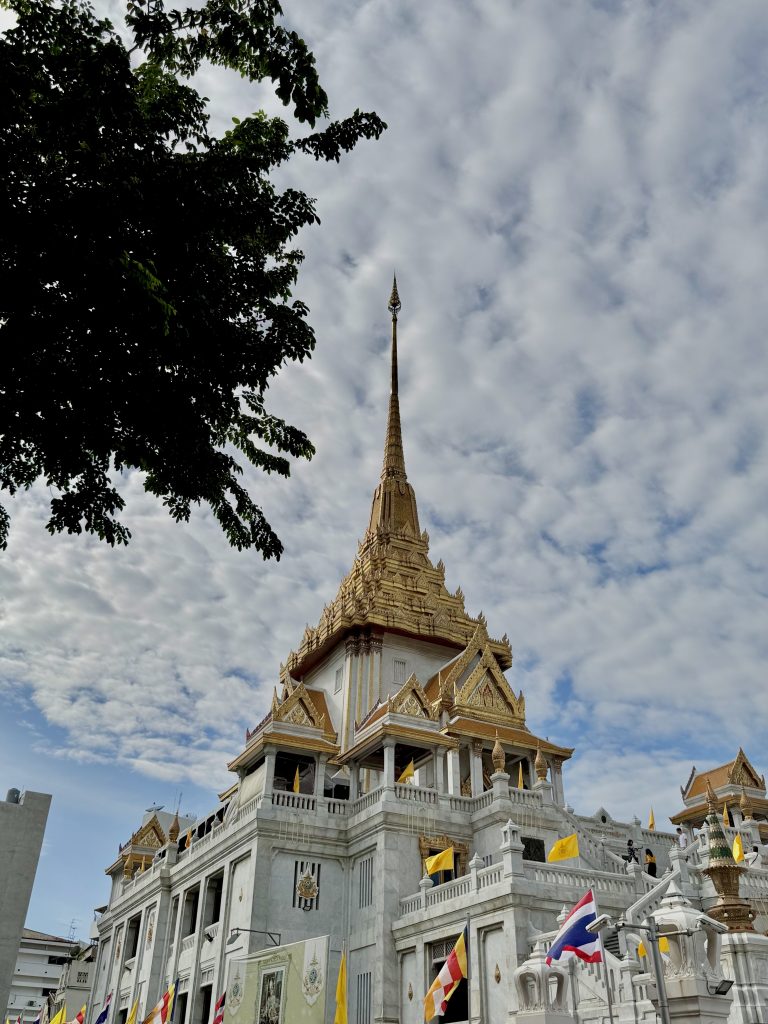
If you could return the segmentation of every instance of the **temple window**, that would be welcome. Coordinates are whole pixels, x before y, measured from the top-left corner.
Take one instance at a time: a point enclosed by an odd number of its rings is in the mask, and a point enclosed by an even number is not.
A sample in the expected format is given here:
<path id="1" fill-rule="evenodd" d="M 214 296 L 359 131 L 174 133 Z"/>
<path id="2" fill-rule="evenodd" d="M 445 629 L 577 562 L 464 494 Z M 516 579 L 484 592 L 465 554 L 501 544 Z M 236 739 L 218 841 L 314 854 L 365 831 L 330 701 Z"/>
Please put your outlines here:
<path id="1" fill-rule="evenodd" d="M 341 691 L 343 683 L 343 666 L 336 669 L 335 676 L 334 693 L 338 693 Z"/>
<path id="2" fill-rule="evenodd" d="M 394 683 L 402 685 L 406 682 L 407 676 L 407 660 L 394 659 L 393 665 L 394 669 Z"/>

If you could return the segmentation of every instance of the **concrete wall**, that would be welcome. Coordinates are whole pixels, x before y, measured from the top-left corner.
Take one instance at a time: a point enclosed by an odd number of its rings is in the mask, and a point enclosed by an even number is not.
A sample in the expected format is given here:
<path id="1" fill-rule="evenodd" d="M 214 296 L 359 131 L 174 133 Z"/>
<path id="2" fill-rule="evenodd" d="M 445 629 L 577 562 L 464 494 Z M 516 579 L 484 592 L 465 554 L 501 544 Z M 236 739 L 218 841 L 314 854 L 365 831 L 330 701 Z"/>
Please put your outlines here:
<path id="1" fill-rule="evenodd" d="M 0 896 L 0 1007 L 6 1007 L 17 958 L 40 853 L 51 799 L 50 795 L 26 791 L 21 796 L 18 803 L 0 800 Z"/>

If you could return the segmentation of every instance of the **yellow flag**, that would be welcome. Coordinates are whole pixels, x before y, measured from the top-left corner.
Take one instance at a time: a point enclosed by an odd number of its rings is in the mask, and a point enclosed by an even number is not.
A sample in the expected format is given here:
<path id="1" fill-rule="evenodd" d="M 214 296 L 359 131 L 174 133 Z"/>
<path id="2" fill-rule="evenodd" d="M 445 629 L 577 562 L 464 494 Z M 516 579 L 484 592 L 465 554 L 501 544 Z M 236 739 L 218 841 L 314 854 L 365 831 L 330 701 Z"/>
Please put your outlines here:
<path id="1" fill-rule="evenodd" d="M 414 762 L 412 758 L 408 765 L 404 769 L 397 780 L 398 783 L 406 783 L 413 779 L 415 770 L 414 767 Z"/>
<path id="2" fill-rule="evenodd" d="M 522 761 L 520 761 L 519 764 L 518 779 L 517 788 L 521 790 L 524 789 L 523 770 Z"/>
<path id="3" fill-rule="evenodd" d="M 52 1018 L 49 1024 L 64 1024 L 66 1017 L 66 1006 L 64 1005 L 60 1011 Z"/>
<path id="4" fill-rule="evenodd" d="M 347 1001 L 346 955 L 343 949 L 340 963 L 336 989 L 336 1006 L 333 1024 L 348 1024 Z"/>
<path id="5" fill-rule="evenodd" d="M 191 847 L 192 837 L 192 829 L 190 828 L 187 833 L 185 843 L 185 849 Z M 126 1023 L 127 1024 L 127 1020 Z"/>
<path id="6" fill-rule="evenodd" d="M 648 824 L 648 830 L 655 830 L 655 820 L 653 808 L 651 807 Z"/>
<path id="7" fill-rule="evenodd" d="M 578 857 L 579 853 L 577 833 L 565 837 L 557 840 L 549 852 L 547 859 L 550 862 L 564 860 Z"/>
<path id="8" fill-rule="evenodd" d="M 658 941 L 660 953 L 669 953 L 669 943 L 667 937 L 661 936 Z M 647 954 L 644 944 L 641 942 L 638 947 L 638 956 L 645 957 Z"/>
<path id="9" fill-rule="evenodd" d="M 744 861 L 744 855 L 743 844 L 741 834 L 737 832 L 732 847 L 732 852 L 734 860 L 738 863 Z"/>
<path id="10" fill-rule="evenodd" d="M 299 769 L 297 765 L 296 769 L 292 788 L 294 793 L 300 793 L 300 782 Z"/>
<path id="11" fill-rule="evenodd" d="M 439 871 L 454 870 L 454 849 L 452 846 L 435 855 L 425 859 L 425 869 L 427 875 L 433 875 Z"/>
<path id="12" fill-rule="evenodd" d="M 724 803 L 723 814 L 723 826 L 727 828 L 729 825 L 729 817 L 728 812 L 727 803 Z"/>
<path id="13" fill-rule="evenodd" d="M 138 998 L 134 1003 L 129 1015 L 124 1024 L 136 1024 L 137 1013 L 138 1009 Z"/>

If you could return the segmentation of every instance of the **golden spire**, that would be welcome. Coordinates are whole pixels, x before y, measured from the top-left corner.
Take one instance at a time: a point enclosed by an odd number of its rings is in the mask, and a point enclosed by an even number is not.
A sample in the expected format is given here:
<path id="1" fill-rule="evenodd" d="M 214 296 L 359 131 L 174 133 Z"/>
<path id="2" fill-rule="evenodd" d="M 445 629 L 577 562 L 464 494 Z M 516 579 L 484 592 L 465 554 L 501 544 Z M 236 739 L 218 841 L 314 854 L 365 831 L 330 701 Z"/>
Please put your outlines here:
<path id="1" fill-rule="evenodd" d="M 397 347 L 397 318 L 401 305 L 397 288 L 396 276 L 393 275 L 393 284 L 388 306 L 392 319 L 391 368 L 391 385 L 384 457 L 381 476 L 382 480 L 391 477 L 405 481 L 406 477 L 402 440 L 399 403 Z"/>
<path id="2" fill-rule="evenodd" d="M 397 287 L 396 276 L 393 276 L 393 284 L 388 306 L 392 319 L 391 368 L 391 384 L 381 481 L 374 494 L 369 529 L 390 531 L 406 531 L 415 539 L 419 538 L 420 532 L 414 491 L 407 481 L 403 449 L 399 402 L 397 336 L 397 320 L 401 305 Z"/>

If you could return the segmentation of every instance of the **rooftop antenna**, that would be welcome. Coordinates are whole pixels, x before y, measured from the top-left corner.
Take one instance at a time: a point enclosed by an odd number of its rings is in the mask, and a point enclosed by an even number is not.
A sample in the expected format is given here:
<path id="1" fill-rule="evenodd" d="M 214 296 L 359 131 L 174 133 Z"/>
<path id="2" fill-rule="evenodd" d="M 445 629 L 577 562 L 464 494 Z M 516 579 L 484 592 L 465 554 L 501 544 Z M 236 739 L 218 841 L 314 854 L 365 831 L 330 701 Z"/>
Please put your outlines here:
<path id="1" fill-rule="evenodd" d="M 68 937 L 68 942 L 74 942 L 76 938 L 76 931 L 77 933 L 76 924 L 76 919 L 73 918 L 70 923 Z"/>

